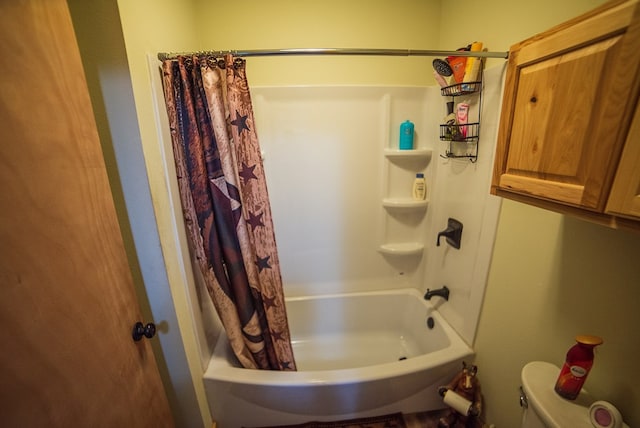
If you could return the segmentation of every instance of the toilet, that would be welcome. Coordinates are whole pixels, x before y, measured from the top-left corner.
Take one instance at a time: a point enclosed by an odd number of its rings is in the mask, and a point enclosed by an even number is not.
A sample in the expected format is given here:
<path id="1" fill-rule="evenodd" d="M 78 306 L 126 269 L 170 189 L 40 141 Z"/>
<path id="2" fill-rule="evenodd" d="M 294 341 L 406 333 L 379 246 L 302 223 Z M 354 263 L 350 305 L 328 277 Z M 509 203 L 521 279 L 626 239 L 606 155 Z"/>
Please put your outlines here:
<path id="1" fill-rule="evenodd" d="M 600 425 L 595 425 L 591 422 L 590 409 L 592 413 L 601 402 L 597 402 L 592 410 L 590 408 L 596 401 L 589 393 L 583 390 L 575 401 L 562 398 L 553 390 L 560 370 L 557 366 L 546 362 L 535 361 L 527 364 L 523 367 L 521 374 L 522 385 L 521 390 L 520 404 L 524 408 L 521 428 L 585 428 L 604 427 L 609 428 L 620 427 L 629 428 L 625 423 L 617 424 L 613 421 L 608 421 Z M 621 421 L 621 416 L 617 412 L 617 418 Z"/>

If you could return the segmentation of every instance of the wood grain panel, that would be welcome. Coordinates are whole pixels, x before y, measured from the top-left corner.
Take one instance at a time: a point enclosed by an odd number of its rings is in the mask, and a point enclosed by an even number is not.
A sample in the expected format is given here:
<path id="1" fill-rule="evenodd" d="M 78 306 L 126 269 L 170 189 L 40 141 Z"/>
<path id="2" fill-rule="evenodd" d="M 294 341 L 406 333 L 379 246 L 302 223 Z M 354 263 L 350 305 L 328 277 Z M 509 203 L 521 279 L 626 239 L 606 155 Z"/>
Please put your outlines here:
<path id="1" fill-rule="evenodd" d="M 629 34 L 625 25 L 633 25 L 637 19 L 637 1 L 612 2 L 590 13 L 513 46 L 510 51 L 492 186 L 495 194 L 497 188 L 552 200 L 603 212 L 615 167 L 624 143 L 624 137 L 629 119 L 630 94 L 635 94 L 635 81 L 640 62 L 640 55 L 636 42 Z"/>
<path id="2" fill-rule="evenodd" d="M 634 2 L 628 1 L 615 5 L 610 4 L 599 13 L 592 13 L 585 15 L 580 20 L 573 20 L 548 31 L 541 37 L 537 37 L 537 42 L 526 45 L 522 47 L 519 58 L 520 63 L 525 65 L 531 62 L 536 62 L 544 58 L 561 54 L 567 50 L 590 44 L 597 38 L 604 38 L 623 33 L 630 23 L 633 15 Z"/>
<path id="3" fill-rule="evenodd" d="M 640 219 L 640 108 L 636 107 L 635 114 L 626 142 L 625 146 L 611 192 L 606 211 L 610 213 L 625 216 L 634 217 Z"/>
<path id="4" fill-rule="evenodd" d="M 151 349 L 147 341 L 134 343 L 130 336 L 133 323 L 140 319 L 130 271 L 124 251 L 82 67 L 66 3 L 60 0 L 0 2 L 0 67 L 3 71 L 0 87 L 0 126 L 3 136 L 0 148 L 0 207 L 0 342 L 4 348 L 0 355 L 0 412 L 3 427 L 81 427 L 147 427 L 172 426 L 173 422 Z"/>
<path id="5" fill-rule="evenodd" d="M 520 75 L 514 110 L 511 138 L 520 142 L 510 153 L 507 162 L 507 173 L 516 173 L 555 181 L 585 185 L 584 169 L 586 152 L 585 146 L 591 142 L 589 137 L 593 121 L 593 116 L 598 114 L 597 98 L 599 86 L 599 80 L 605 66 L 607 56 L 619 41 L 620 36 L 558 57 L 554 57 L 520 69 Z"/>

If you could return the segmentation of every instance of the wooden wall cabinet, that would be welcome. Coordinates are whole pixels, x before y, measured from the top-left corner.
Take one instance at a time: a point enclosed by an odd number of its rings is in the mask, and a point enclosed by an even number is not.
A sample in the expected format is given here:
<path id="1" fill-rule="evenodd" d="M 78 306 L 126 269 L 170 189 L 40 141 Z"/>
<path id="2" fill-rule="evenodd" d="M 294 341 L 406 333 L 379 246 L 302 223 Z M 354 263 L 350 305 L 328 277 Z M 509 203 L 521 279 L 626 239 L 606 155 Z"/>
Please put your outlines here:
<path id="1" fill-rule="evenodd" d="M 633 217 L 640 219 L 640 104 L 637 105 L 632 122 L 618 167 L 606 208 L 606 212 L 613 215 L 617 215 Z"/>
<path id="2" fill-rule="evenodd" d="M 510 48 L 492 183 L 493 194 L 615 226 L 619 223 L 617 216 L 630 217 L 640 222 L 640 137 L 638 111 L 636 107 L 640 85 L 640 9 L 638 0 L 621 0 L 607 3 L 601 7 L 515 45 Z"/>

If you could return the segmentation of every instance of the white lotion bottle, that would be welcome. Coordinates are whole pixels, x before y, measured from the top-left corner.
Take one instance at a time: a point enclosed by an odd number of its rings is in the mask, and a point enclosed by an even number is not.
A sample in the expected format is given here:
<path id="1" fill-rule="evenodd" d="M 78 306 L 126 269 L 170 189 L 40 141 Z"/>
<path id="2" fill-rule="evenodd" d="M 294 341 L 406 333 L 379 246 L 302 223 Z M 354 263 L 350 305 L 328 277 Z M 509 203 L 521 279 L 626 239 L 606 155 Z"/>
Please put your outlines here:
<path id="1" fill-rule="evenodd" d="M 412 192 L 413 200 L 421 201 L 426 199 L 426 194 L 427 190 L 426 185 L 426 181 L 423 173 L 417 173 L 413 185 L 413 190 Z"/>

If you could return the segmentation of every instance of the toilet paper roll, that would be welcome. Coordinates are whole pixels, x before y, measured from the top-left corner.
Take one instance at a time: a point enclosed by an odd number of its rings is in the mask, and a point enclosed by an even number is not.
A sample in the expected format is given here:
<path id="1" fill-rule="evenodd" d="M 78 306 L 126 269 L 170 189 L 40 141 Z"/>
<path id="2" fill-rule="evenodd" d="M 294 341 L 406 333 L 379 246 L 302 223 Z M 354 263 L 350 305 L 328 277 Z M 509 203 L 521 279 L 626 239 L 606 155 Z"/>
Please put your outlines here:
<path id="1" fill-rule="evenodd" d="M 455 410 L 463 415 L 468 415 L 470 409 L 472 405 L 472 402 L 466 399 L 452 390 L 447 390 L 445 394 L 443 399 L 444 403 Z"/>

